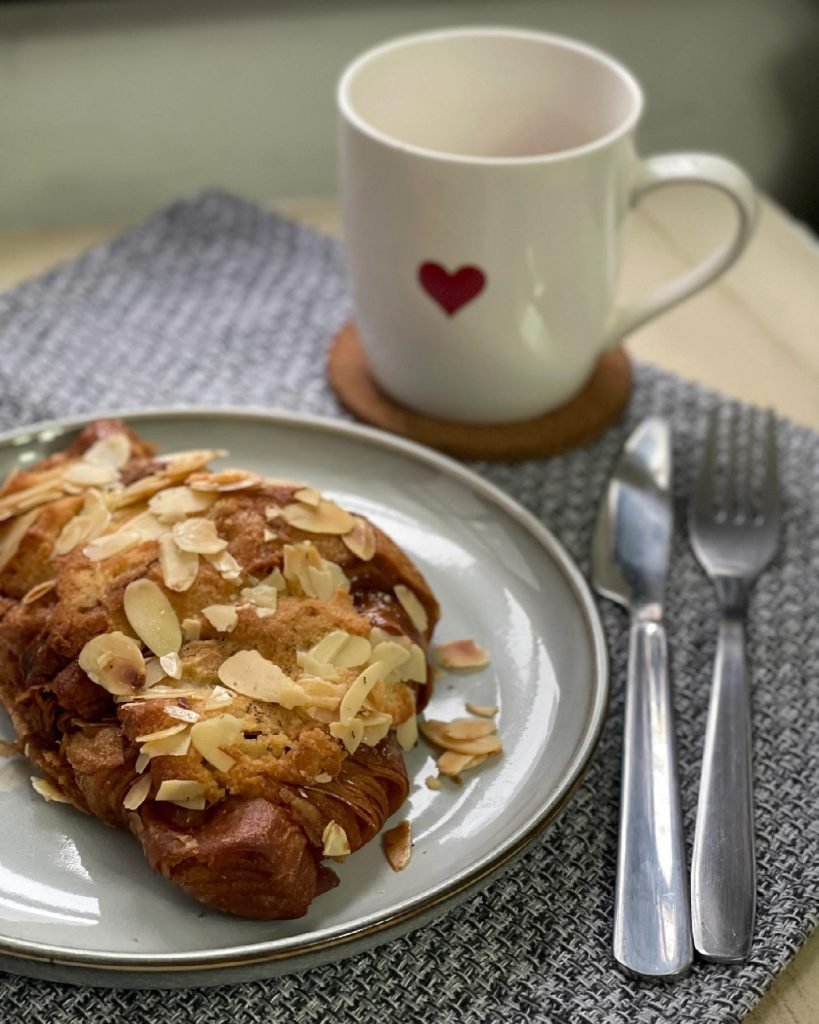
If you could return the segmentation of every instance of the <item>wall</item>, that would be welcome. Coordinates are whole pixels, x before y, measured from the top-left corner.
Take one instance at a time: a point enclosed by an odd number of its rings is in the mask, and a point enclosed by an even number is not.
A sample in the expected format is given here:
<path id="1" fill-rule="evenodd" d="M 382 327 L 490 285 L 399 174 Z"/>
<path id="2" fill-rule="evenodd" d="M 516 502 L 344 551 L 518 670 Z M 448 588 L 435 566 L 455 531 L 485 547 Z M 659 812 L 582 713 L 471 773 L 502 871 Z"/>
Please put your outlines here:
<path id="1" fill-rule="evenodd" d="M 647 89 L 648 107 L 640 138 L 644 151 L 697 147 L 722 152 L 745 165 L 759 183 L 803 217 L 817 216 L 813 143 L 819 87 L 816 5 L 810 0 L 515 0 L 504 3 L 410 0 L 397 4 L 344 0 L 231 0 L 86 0 L 74 3 L 0 5 L 0 229 L 87 225 L 135 219 L 176 196 L 217 184 L 258 199 L 329 196 L 336 188 L 334 84 L 341 67 L 360 50 L 393 34 L 458 23 L 525 25 L 575 35 L 606 48 L 631 66 Z"/>

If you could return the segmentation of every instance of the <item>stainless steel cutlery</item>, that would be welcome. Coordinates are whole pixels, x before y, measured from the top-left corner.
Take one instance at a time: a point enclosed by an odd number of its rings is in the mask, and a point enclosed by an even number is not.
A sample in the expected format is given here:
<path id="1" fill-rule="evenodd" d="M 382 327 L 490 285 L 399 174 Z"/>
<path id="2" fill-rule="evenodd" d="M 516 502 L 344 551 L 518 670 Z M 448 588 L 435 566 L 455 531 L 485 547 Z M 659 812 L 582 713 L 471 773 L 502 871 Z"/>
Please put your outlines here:
<path id="1" fill-rule="evenodd" d="M 593 580 L 597 591 L 625 606 L 631 613 L 630 641 L 623 748 L 619 839 L 615 899 L 614 956 L 626 970 L 641 977 L 670 980 L 686 973 L 692 961 L 691 926 L 665 631 L 662 621 L 664 589 L 672 537 L 670 428 L 664 419 L 646 419 L 629 437 L 612 477 L 598 517 L 592 546 Z"/>
<path id="2" fill-rule="evenodd" d="M 745 620 L 749 596 L 757 577 L 773 558 L 778 542 L 780 508 L 774 416 L 751 415 L 742 439 L 737 413 L 731 417 L 724 458 L 720 458 L 718 413 L 713 412 L 698 480 L 690 501 L 689 530 L 692 547 L 715 586 L 722 611 L 703 755 L 691 873 L 693 944 L 700 955 L 709 960 L 728 963 L 743 962 L 750 954 L 755 914 L 755 874 L 752 777 L 750 683 L 745 656 Z"/>
<path id="3" fill-rule="evenodd" d="M 691 965 L 694 948 L 706 960 L 738 964 L 749 956 L 753 936 L 755 900 L 750 691 L 744 648 L 744 625 L 751 588 L 776 551 L 780 516 L 775 426 L 772 414 L 748 414 L 744 431 L 736 411 L 722 432 L 719 412 L 712 412 L 699 477 L 691 498 L 688 525 L 692 547 L 715 586 L 722 611 L 703 754 L 689 898 L 662 602 L 672 536 L 670 427 L 658 416 L 644 420 L 627 439 L 600 508 L 592 545 L 593 583 L 599 593 L 625 606 L 631 614 L 630 639 L 623 744 L 619 844 L 617 865 L 613 951 L 618 962 L 633 975 L 666 981 L 683 975 Z"/>

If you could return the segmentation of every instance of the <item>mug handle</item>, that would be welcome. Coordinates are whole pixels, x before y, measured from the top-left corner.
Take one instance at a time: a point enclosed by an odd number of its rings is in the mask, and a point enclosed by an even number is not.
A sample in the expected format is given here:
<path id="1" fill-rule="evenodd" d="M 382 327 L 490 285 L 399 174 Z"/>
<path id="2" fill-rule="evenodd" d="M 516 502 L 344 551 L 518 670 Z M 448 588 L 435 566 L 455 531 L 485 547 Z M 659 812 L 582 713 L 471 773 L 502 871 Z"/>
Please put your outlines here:
<path id="1" fill-rule="evenodd" d="M 605 348 L 614 348 L 633 330 L 705 287 L 728 269 L 747 246 L 754 229 L 757 217 L 757 197 L 751 180 L 738 166 L 723 158 L 709 154 L 682 153 L 655 156 L 638 162 L 637 174 L 629 192 L 629 205 L 634 206 L 645 194 L 670 184 L 704 184 L 721 190 L 735 203 L 738 219 L 733 236 L 721 247 L 692 269 L 666 283 L 642 300 L 614 308 L 605 336 Z"/>

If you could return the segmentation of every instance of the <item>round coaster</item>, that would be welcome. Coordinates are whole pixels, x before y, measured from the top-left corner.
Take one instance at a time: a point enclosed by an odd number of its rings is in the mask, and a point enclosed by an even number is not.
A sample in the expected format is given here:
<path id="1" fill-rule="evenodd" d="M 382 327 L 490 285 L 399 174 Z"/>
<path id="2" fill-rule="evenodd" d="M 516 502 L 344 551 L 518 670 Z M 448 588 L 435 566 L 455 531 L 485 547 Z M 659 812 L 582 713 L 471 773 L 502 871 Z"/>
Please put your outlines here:
<path id="1" fill-rule="evenodd" d="M 591 376 L 578 394 L 565 404 L 538 417 L 513 423 L 478 425 L 443 420 L 416 413 L 396 402 L 381 391 L 370 373 L 367 360 L 354 323 L 350 320 L 334 337 L 328 357 L 328 378 L 342 404 L 358 418 L 370 424 L 461 458 L 500 461 L 550 456 L 590 440 L 616 421 L 626 405 L 630 394 L 632 377 L 630 360 L 622 348 L 603 354 L 598 361 Z"/>

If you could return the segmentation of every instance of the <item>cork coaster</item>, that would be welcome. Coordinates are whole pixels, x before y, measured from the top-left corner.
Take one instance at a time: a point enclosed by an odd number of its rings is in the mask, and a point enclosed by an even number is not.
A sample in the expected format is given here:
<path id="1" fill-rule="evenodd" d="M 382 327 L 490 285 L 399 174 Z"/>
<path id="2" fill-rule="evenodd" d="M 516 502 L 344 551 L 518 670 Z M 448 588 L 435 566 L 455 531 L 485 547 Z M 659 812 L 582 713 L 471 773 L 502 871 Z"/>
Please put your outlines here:
<path id="1" fill-rule="evenodd" d="M 350 320 L 333 339 L 328 358 L 328 377 L 341 403 L 358 418 L 375 426 L 461 458 L 500 461 L 551 456 L 590 440 L 617 420 L 627 403 L 630 394 L 632 376 L 630 360 L 622 348 L 603 354 L 582 390 L 566 404 L 539 417 L 507 424 L 474 425 L 443 420 L 416 413 L 396 402 L 381 391 L 373 379 L 354 323 Z"/>

